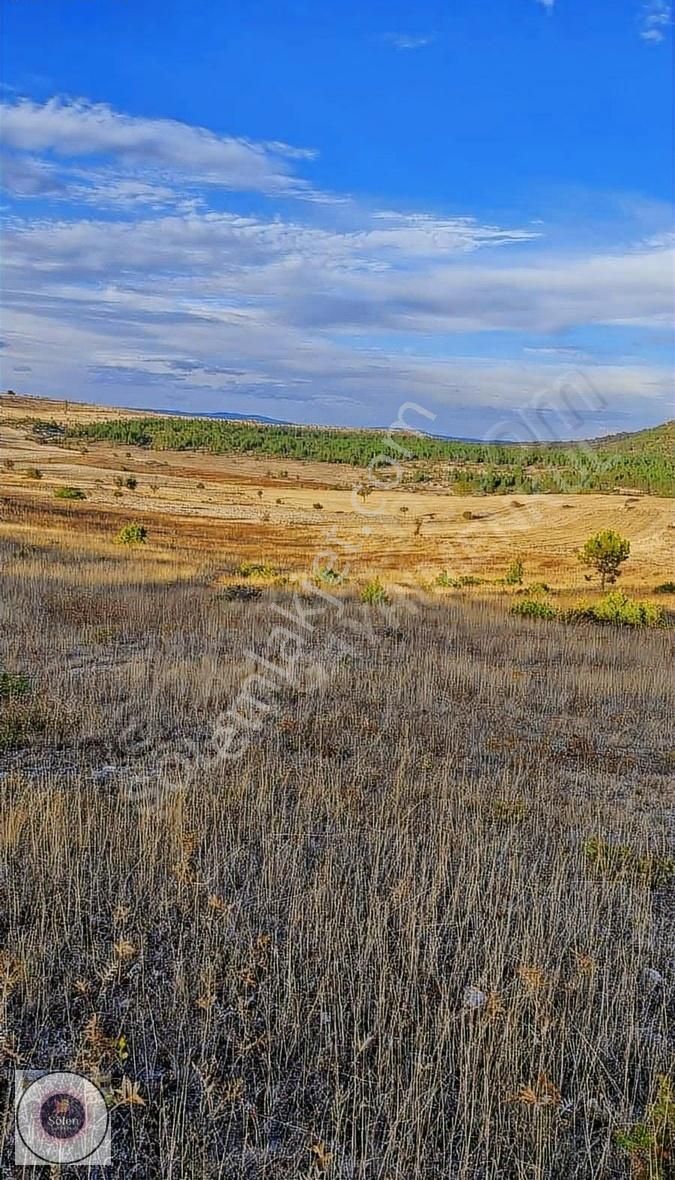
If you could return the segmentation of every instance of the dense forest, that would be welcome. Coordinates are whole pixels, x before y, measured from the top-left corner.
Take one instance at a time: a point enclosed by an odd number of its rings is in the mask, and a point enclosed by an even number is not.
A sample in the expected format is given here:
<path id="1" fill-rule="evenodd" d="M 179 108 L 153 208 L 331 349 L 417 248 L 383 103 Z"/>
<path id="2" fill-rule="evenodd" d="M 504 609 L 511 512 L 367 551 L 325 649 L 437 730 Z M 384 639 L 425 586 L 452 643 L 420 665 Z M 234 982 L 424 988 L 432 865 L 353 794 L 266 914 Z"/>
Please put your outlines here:
<path id="1" fill-rule="evenodd" d="M 450 483 L 458 494 L 565 492 L 632 490 L 667 496 L 675 496 L 675 422 L 634 434 L 587 442 L 552 445 L 466 442 L 413 433 L 366 430 L 342 430 L 196 418 L 147 417 L 89 423 L 71 427 L 35 425 L 35 429 L 60 433 L 63 437 L 80 441 L 99 441 L 164 450 L 199 450 L 215 454 L 238 453 L 280 459 L 296 459 L 348 464 L 361 467 L 398 462 L 405 463 L 407 481 Z"/>

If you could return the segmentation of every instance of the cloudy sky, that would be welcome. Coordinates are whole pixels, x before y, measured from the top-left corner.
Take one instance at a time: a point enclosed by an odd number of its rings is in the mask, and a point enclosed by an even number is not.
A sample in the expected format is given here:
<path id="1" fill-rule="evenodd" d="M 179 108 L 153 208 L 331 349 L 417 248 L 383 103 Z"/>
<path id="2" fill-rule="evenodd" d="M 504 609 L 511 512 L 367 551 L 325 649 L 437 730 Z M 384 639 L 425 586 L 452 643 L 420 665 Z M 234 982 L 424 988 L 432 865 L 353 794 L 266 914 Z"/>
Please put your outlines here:
<path id="1" fill-rule="evenodd" d="M 52 0 L 47 4 L 24 1 L 4 5 L 2 116 L 3 252 L 2 387 L 128 406 L 260 414 L 304 423 L 389 425 L 405 400 L 423 406 L 437 433 L 483 437 L 572 437 L 655 424 L 672 415 L 673 236 L 670 203 L 671 8 L 664 0 L 388 0 L 227 0 Z"/>

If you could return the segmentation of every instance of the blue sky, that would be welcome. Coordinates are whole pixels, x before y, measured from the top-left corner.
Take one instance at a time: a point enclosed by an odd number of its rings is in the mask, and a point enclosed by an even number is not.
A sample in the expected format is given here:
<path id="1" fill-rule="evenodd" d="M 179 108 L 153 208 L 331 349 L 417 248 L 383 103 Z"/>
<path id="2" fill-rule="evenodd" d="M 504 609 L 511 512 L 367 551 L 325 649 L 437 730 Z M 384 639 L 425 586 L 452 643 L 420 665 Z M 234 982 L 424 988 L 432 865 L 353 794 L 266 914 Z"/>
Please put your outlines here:
<path id="1" fill-rule="evenodd" d="M 671 6 L 663 0 L 464 0 L 406 3 L 257 0 L 195 3 L 147 0 L 4 0 L 2 387 L 116 404 L 187 410 L 253 412 L 300 422 L 389 425 L 405 400 L 424 406 L 437 432 L 485 437 L 572 437 L 649 425 L 672 416 Z"/>

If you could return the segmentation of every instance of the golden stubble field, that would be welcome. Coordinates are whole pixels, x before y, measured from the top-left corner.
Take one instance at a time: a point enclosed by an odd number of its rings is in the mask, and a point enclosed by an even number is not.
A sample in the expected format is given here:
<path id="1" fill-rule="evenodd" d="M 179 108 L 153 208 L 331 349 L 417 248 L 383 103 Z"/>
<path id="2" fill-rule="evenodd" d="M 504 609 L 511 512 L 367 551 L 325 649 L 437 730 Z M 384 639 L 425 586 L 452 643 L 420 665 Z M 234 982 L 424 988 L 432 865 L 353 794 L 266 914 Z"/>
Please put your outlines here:
<path id="1" fill-rule="evenodd" d="M 461 497 L 439 486 L 401 484 L 389 491 L 374 490 L 363 502 L 354 491 L 367 477 L 362 468 L 292 460 L 168 452 L 94 444 L 84 451 L 35 442 L 20 420 L 27 417 L 70 422 L 133 416 L 133 411 L 3 395 L 0 406 L 0 534 L 37 530 L 46 537 L 73 533 L 103 545 L 127 522 L 135 520 L 149 528 L 149 548 L 197 564 L 207 558 L 214 562 L 258 561 L 276 565 L 291 578 L 303 576 L 320 557 L 359 578 L 380 575 L 387 583 L 414 590 L 442 571 L 497 579 L 516 555 L 525 561 L 526 580 L 546 579 L 564 590 L 589 589 L 575 554 L 588 535 L 602 527 L 615 529 L 631 541 L 631 554 L 621 585 L 645 593 L 673 567 L 673 500 L 658 497 L 603 494 Z M 86 492 L 86 501 L 70 502 L 54 499 L 56 486 L 74 485 Z M 115 480 L 137 479 L 135 489 L 116 487 Z M 31 467 L 41 471 L 41 479 L 30 479 Z"/>

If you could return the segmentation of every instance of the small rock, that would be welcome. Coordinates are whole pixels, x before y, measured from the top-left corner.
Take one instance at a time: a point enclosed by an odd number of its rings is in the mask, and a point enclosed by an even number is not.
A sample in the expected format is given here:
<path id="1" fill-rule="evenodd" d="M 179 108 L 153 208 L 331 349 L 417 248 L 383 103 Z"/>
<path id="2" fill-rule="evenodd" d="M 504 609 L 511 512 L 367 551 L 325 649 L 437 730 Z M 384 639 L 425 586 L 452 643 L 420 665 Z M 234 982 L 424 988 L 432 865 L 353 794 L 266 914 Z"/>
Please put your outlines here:
<path id="1" fill-rule="evenodd" d="M 483 1007 L 487 1002 L 487 996 L 484 992 L 477 988 L 472 986 L 467 986 L 464 991 L 463 998 L 463 1007 L 467 1009 L 474 1010 Z"/>
<path id="2" fill-rule="evenodd" d="M 645 983 L 650 987 L 656 987 L 664 983 L 664 977 L 659 971 L 651 967 L 645 967 L 642 972 L 642 977 Z"/>
<path id="3" fill-rule="evenodd" d="M 114 775 L 118 772 L 119 768 L 112 765 L 104 765 L 93 771 L 92 776 L 93 782 L 97 785 L 103 785 Z"/>

